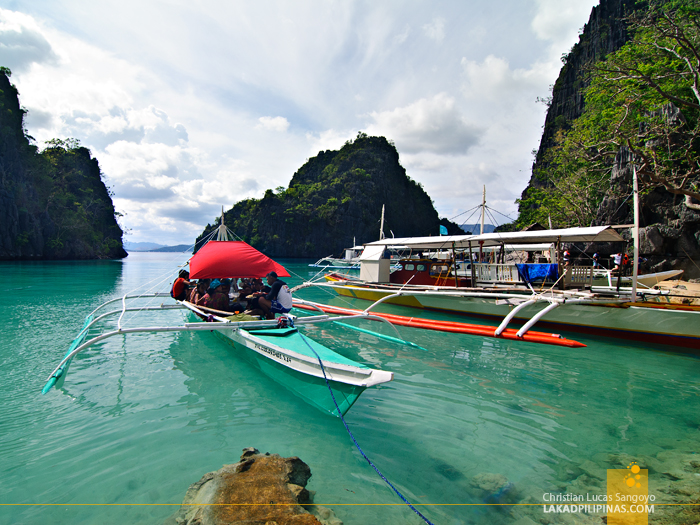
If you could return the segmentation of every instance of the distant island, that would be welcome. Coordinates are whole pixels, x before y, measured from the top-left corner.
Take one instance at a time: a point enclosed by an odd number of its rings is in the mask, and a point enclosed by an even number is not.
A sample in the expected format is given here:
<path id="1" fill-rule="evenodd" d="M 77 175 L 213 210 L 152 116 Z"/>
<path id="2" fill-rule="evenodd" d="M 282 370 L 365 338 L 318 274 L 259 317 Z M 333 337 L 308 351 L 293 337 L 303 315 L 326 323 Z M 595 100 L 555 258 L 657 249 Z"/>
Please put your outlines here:
<path id="1" fill-rule="evenodd" d="M 478 234 L 481 232 L 481 223 L 477 223 L 465 224 L 460 224 L 460 227 L 465 233 Z M 497 226 L 490 224 L 484 223 L 484 233 L 490 233 L 494 232 Z"/>
<path id="2" fill-rule="evenodd" d="M 127 252 L 185 252 L 189 251 L 191 252 L 193 244 L 183 244 L 171 246 L 168 246 L 155 243 L 145 242 L 129 242 L 124 242 L 124 247 Z"/>

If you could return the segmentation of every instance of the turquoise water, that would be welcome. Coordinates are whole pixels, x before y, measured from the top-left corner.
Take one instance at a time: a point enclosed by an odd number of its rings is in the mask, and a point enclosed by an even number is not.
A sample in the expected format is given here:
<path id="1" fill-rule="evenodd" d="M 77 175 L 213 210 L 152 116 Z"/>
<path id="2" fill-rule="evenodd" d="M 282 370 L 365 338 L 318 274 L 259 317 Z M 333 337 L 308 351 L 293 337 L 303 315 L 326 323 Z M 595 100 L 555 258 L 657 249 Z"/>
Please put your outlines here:
<path id="1" fill-rule="evenodd" d="M 339 419 L 322 414 L 270 380 L 210 333 L 144 334 L 117 337 L 94 346 L 75 359 L 63 389 L 41 396 L 40 389 L 82 325 L 85 315 L 104 301 L 162 275 L 178 262 L 172 254 L 132 254 L 124 261 L 29 263 L 0 263 L 3 274 L 0 361 L 3 376 L 0 387 L 0 523 L 160 523 L 177 510 L 187 488 L 205 473 L 237 461 L 244 446 L 303 459 L 311 468 L 310 490 L 316 491 L 315 502 L 330 507 L 345 524 L 423 522 L 404 506 L 389 504 L 401 503 L 358 453 Z M 570 334 L 589 346 L 579 350 L 398 327 L 402 335 L 427 350 L 398 345 L 368 335 L 327 326 L 306 329 L 306 333 L 347 357 L 373 367 L 395 372 L 394 382 L 366 390 L 345 417 L 364 451 L 410 501 L 420 504 L 479 503 L 501 497 L 475 487 L 479 474 L 497 474 L 508 480 L 509 501 L 542 502 L 542 492 L 565 492 L 581 481 L 582 465 L 613 468 L 609 454 L 626 454 L 634 458 L 662 457 L 661 452 L 693 453 L 700 443 L 700 360 L 694 355 Z M 518 517 L 501 507 L 444 505 L 420 508 L 435 523 L 511 523 Z M 298 261 L 282 261 L 296 276 L 286 280 L 293 286 L 317 272 Z M 299 297 L 347 305 L 349 301 L 314 290 L 301 290 Z M 181 312 L 148 314 L 148 322 L 181 322 Z M 363 321 L 362 326 L 391 335 L 386 327 Z M 387 312 L 416 314 L 414 310 L 385 306 Z M 51 506 L 47 504 L 102 504 L 81 506 Z"/>

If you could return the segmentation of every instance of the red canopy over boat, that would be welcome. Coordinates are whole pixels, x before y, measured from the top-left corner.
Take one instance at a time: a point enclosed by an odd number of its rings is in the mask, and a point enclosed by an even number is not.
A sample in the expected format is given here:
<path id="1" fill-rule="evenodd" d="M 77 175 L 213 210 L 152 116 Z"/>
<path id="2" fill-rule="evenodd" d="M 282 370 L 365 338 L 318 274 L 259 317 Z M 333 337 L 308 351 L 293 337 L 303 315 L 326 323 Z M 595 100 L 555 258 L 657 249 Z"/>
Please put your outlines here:
<path id="1" fill-rule="evenodd" d="M 230 278 L 263 277 L 272 270 L 280 277 L 290 277 L 285 268 L 243 241 L 208 241 L 190 260 L 190 278 L 197 279 Z"/>

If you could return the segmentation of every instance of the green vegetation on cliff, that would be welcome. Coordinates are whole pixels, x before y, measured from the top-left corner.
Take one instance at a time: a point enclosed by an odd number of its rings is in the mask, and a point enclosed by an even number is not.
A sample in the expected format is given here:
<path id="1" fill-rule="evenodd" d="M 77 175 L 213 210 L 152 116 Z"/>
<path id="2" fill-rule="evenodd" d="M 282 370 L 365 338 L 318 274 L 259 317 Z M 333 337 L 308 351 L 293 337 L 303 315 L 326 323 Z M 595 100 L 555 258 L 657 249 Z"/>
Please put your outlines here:
<path id="1" fill-rule="evenodd" d="M 697 61 L 700 54 L 700 3 L 696 0 L 675 0 L 653 3 L 637 11 L 627 19 L 633 38 L 605 59 L 588 65 L 588 85 L 584 90 L 585 107 L 582 114 L 556 132 L 554 142 L 541 156 L 543 162 L 534 169 L 534 177 L 540 182 L 527 189 L 521 201 L 520 225 L 537 221 L 545 223 L 550 216 L 553 223 L 560 226 L 585 226 L 611 217 L 601 217 L 599 212 L 606 196 L 629 193 L 629 185 L 615 183 L 615 164 L 618 170 L 633 159 L 643 189 L 649 193 L 657 187 L 681 197 L 689 208 L 700 210 L 694 199 L 700 200 L 700 68 Z"/>
<path id="2" fill-rule="evenodd" d="M 354 141 L 349 141 L 338 151 L 323 151 L 306 162 L 294 175 L 287 189 L 267 190 L 262 199 L 250 199 L 239 202 L 224 215 L 226 225 L 242 239 L 269 255 L 280 257 L 322 257 L 340 253 L 344 248 L 352 246 L 354 238 L 358 244 L 378 240 L 382 205 L 386 205 L 384 233 L 388 236 L 438 235 L 440 223 L 446 225 L 450 233 L 463 233 L 458 226 L 444 219 L 440 220 L 430 198 L 419 184 L 409 178 L 399 162 L 399 155 L 395 147 L 384 137 L 372 137 L 360 132 Z M 198 240 L 209 234 L 218 224 L 208 225 Z"/>
<path id="3" fill-rule="evenodd" d="M 25 111 L 20 108 L 17 90 L 9 81 L 8 68 L 0 68 L 0 259 L 74 259 L 121 258 L 127 255 L 122 246 L 122 231 L 116 220 L 116 215 L 110 195 L 102 180 L 99 165 L 86 148 L 79 146 L 78 141 L 71 139 L 65 141 L 53 139 L 42 152 L 32 144 L 23 127 Z"/>
<path id="4" fill-rule="evenodd" d="M 554 227 L 633 223 L 632 179 L 635 171 L 640 187 L 640 252 L 647 258 L 650 271 L 684 269 L 688 278 L 700 276 L 696 261 L 700 254 L 700 70 L 700 0 L 651 0 L 634 4 L 635 11 L 607 24 L 619 33 L 623 27 L 630 37 L 616 49 L 602 56 L 575 46 L 563 72 L 575 62 L 578 78 L 584 78 L 580 111 L 544 137 L 551 137 L 538 153 L 531 180 L 520 201 L 520 217 L 513 227 L 522 227 L 535 222 L 547 224 L 550 219 Z M 587 27 L 581 38 L 581 44 L 592 41 Z M 629 0 L 601 0 L 601 7 Z M 559 88 L 571 92 L 573 85 L 563 84 Z"/>

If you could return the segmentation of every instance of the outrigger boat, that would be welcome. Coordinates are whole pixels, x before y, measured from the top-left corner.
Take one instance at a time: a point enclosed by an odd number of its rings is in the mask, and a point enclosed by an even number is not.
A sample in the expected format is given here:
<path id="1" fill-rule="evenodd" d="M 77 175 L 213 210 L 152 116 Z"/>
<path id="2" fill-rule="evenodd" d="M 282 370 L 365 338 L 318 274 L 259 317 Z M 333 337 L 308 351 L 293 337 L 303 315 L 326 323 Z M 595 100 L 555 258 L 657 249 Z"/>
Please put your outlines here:
<path id="1" fill-rule="evenodd" d="M 148 332 L 212 332 L 229 343 L 258 367 L 262 372 L 312 405 L 333 415 L 344 415 L 366 388 L 391 381 L 394 373 L 370 368 L 341 355 L 305 335 L 300 328 L 307 325 L 357 318 L 390 322 L 366 312 L 353 315 L 333 316 L 325 314 L 297 317 L 287 314 L 278 320 L 251 319 L 243 320 L 226 312 L 218 312 L 183 301 L 169 300 L 170 304 L 155 306 L 139 306 L 138 301 L 170 297 L 168 293 L 149 293 L 136 295 L 126 295 L 106 302 L 89 314 L 82 329 L 59 364 L 51 373 L 42 391 L 45 395 L 52 387 L 60 388 L 65 380 L 71 361 L 76 355 L 99 342 L 114 336 Z M 290 276 L 283 267 L 242 241 L 228 241 L 223 219 L 219 232 L 220 241 L 209 241 L 189 261 L 191 278 L 234 278 L 266 275 L 270 271 L 276 271 L 281 277 Z M 165 326 L 126 327 L 123 322 L 126 312 L 163 312 L 172 310 L 185 311 L 188 321 Z M 105 324 L 117 317 L 116 329 L 109 329 Z M 121 302 L 121 308 L 109 310 L 108 306 Z"/>
<path id="2" fill-rule="evenodd" d="M 354 246 L 351 248 L 345 248 L 345 258 L 336 258 L 331 255 L 320 259 L 314 263 L 309 265 L 310 267 L 327 268 L 356 269 L 360 269 L 360 256 L 365 246 Z"/>
<path id="3" fill-rule="evenodd" d="M 594 286 L 592 266 L 567 266 L 561 261 L 562 242 L 620 242 L 625 240 L 610 226 L 584 228 L 417 238 L 386 239 L 367 244 L 363 253 L 359 278 L 336 273 L 327 274 L 325 283 L 307 283 L 307 285 L 331 287 L 340 296 L 376 301 L 382 299 L 390 303 L 417 308 L 458 313 L 502 320 L 506 327 L 512 321 L 519 321 L 529 328 L 535 323 L 551 328 L 695 349 L 700 349 L 700 306 L 671 303 L 670 291 L 642 288 L 633 278 L 633 287 Z M 558 255 L 548 264 L 515 264 L 474 262 L 473 253 L 483 252 L 485 247 L 553 242 Z M 407 258 L 400 262 L 401 270 L 392 272 L 382 254 L 389 243 L 396 243 L 420 253 L 430 250 L 452 250 L 452 259 Z M 461 249 L 467 254 L 460 264 L 455 251 Z M 538 274 L 542 283 L 541 288 L 529 278 Z"/>

